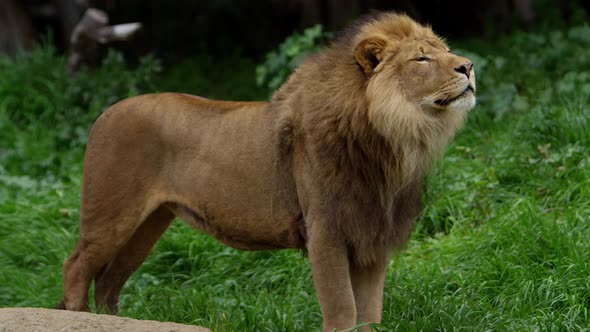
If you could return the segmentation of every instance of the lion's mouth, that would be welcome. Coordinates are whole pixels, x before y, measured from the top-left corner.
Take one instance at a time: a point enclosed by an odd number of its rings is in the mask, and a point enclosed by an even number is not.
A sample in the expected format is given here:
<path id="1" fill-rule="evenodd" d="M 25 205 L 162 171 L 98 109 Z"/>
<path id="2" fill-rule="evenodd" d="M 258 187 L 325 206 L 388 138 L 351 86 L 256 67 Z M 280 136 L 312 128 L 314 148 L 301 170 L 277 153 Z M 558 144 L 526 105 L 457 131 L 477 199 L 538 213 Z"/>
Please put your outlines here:
<path id="1" fill-rule="evenodd" d="M 440 106 L 446 106 L 455 101 L 461 98 L 467 94 L 470 93 L 474 93 L 474 90 L 472 86 L 470 85 L 468 85 L 464 91 L 460 94 L 455 97 L 448 99 L 440 99 L 435 101 L 435 105 L 436 104 Z"/>

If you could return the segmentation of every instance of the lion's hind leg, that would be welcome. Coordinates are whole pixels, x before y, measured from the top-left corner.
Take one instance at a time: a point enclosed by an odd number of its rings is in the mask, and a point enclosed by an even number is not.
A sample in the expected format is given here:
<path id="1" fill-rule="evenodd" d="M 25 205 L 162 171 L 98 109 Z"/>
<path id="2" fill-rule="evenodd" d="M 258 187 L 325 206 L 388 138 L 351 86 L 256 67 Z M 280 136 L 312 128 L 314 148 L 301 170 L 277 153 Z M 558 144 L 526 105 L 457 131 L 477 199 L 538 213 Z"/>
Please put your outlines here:
<path id="1" fill-rule="evenodd" d="M 101 242 L 91 242 L 84 239 L 80 238 L 72 255 L 64 262 L 63 271 L 64 295 L 62 302 L 58 306 L 58 308 L 77 311 L 89 311 L 88 300 L 88 290 L 92 280 L 95 276 L 111 258 L 115 251 L 113 247 L 103 246 Z"/>
<path id="2" fill-rule="evenodd" d="M 108 199 L 96 200 L 89 199 L 97 195 L 88 195 L 83 201 L 81 211 L 79 238 L 73 254 L 64 262 L 63 271 L 64 299 L 58 308 L 77 311 L 89 311 L 88 298 L 88 291 L 92 281 L 109 270 L 108 266 L 114 261 L 120 250 L 126 246 L 128 242 L 145 221 L 149 219 L 150 211 L 155 211 L 154 204 L 140 204 L 146 198 L 142 197 L 136 197 L 135 204 L 119 200 L 112 196 Z M 151 205 L 153 208 L 137 208 L 137 206 L 147 207 Z M 167 227 L 169 221 L 164 223 Z"/>
<path id="3" fill-rule="evenodd" d="M 95 302 L 98 311 L 113 314 L 118 313 L 118 301 L 121 290 L 125 283 L 135 270 L 137 270 L 148 256 L 157 241 L 170 225 L 175 216 L 165 206 L 161 206 L 151 213 L 122 248 L 118 252 L 114 258 L 110 261 L 98 275 L 95 280 Z"/>

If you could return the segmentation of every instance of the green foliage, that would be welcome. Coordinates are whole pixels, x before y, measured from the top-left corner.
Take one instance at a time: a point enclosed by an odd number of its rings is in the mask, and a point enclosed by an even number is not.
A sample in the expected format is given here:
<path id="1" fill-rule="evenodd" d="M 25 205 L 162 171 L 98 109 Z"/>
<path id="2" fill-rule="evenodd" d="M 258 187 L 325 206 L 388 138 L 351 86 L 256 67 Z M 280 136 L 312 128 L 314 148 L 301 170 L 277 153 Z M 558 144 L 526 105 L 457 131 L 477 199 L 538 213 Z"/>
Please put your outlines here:
<path id="1" fill-rule="evenodd" d="M 66 72 L 64 56 L 57 55 L 52 46 L 42 46 L 29 53 L 20 54 L 16 59 L 0 56 L 0 164 L 10 173 L 21 173 L 36 177 L 45 175 L 49 172 L 63 175 L 61 169 L 72 163 L 78 163 L 82 150 L 86 143 L 90 127 L 96 117 L 110 105 L 122 99 L 144 92 L 154 90 L 152 80 L 155 74 L 160 71 L 159 61 L 152 57 L 142 58 L 137 68 L 133 70 L 127 67 L 121 54 L 110 51 L 99 68 L 89 71 L 83 71 L 72 77 Z"/>
<path id="2" fill-rule="evenodd" d="M 316 25 L 304 30 L 303 34 L 295 33 L 289 37 L 279 45 L 278 49 L 270 52 L 266 56 L 265 62 L 256 68 L 256 85 L 266 87 L 270 93 L 274 92 L 288 77 L 303 60 L 305 57 L 320 50 L 326 40 L 330 39 L 333 34 L 323 31 L 322 25 Z"/>
<path id="3" fill-rule="evenodd" d="M 250 59 L 242 57 L 239 53 L 229 54 L 224 58 L 219 58 L 203 53 L 174 64 L 163 72 L 163 76 L 158 82 L 159 90 L 189 93 L 213 99 L 230 100 L 259 100 L 267 97 L 265 89 L 252 83 L 252 78 L 255 74 L 255 63 Z"/>
<path id="4" fill-rule="evenodd" d="M 478 78 L 479 87 L 485 92 L 479 97 L 479 103 L 491 106 L 485 108 L 485 112 L 491 112 L 495 120 L 502 120 L 506 112 L 529 112 L 532 108 L 541 107 L 557 99 L 568 99 L 579 100 L 581 96 L 587 96 L 590 92 L 590 76 L 587 72 L 590 68 L 590 58 L 586 56 L 586 51 L 590 45 L 590 28 L 587 24 L 572 28 L 567 31 L 554 31 L 541 34 L 516 32 L 509 38 L 499 42 L 496 49 L 491 49 L 492 54 L 479 56 L 466 52 L 466 56 L 473 56 Z M 496 50 L 503 50 L 498 55 Z"/>
<path id="5" fill-rule="evenodd" d="M 472 53 L 456 50 L 472 59 L 477 67 L 479 104 L 427 182 L 423 213 L 408 247 L 393 259 L 386 278 L 383 323 L 376 328 L 382 331 L 588 331 L 590 296 L 590 199 L 590 90 L 590 58 L 585 56 L 590 46 L 590 28 L 586 25 L 545 34 L 517 33 L 494 44 L 481 43 L 481 47 L 462 46 Z M 63 70 L 63 59 L 43 49 L 12 62 L 2 58 L 0 82 L 0 164 L 0 229 L 0 306 L 54 306 L 61 297 L 61 263 L 71 252 L 76 241 L 80 184 L 81 149 L 91 120 L 109 103 L 149 88 L 149 77 L 140 80 L 133 74 L 149 69 L 128 70 L 114 54 L 100 67 L 69 82 Z M 121 298 L 121 315 L 203 325 L 218 331 L 289 331 L 318 330 L 322 320 L 306 258 L 296 251 L 244 252 L 230 249 L 180 223 L 175 223 L 157 244 L 152 255 L 126 285 Z M 61 141 L 62 118 L 82 127 L 79 134 L 69 128 Z M 222 91 L 223 96 L 241 93 L 238 87 Z M 60 179 L 42 175 L 48 172 L 61 174 Z M 75 113 L 54 114 L 63 107 Z M 207 85 L 197 77 L 194 86 Z M 96 98 L 86 89 L 98 89 Z M 59 162 L 45 161 L 54 154 Z M 192 85 L 183 79 L 177 86 Z M 80 86 L 80 92 L 67 92 Z"/>

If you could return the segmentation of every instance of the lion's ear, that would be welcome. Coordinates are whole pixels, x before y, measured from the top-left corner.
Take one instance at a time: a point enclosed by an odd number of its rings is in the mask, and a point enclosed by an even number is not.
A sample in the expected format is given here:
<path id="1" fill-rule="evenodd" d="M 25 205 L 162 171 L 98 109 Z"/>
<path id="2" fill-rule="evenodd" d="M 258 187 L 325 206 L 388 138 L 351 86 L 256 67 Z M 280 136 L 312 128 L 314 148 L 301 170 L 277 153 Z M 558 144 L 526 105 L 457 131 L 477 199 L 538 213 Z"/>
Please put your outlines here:
<path id="1" fill-rule="evenodd" d="M 378 37 L 373 37 L 371 38 L 365 39 L 360 42 L 355 46 L 354 55 L 356 60 L 367 76 L 371 76 L 375 69 L 382 59 L 383 55 L 385 49 L 387 44 L 386 40 Z"/>

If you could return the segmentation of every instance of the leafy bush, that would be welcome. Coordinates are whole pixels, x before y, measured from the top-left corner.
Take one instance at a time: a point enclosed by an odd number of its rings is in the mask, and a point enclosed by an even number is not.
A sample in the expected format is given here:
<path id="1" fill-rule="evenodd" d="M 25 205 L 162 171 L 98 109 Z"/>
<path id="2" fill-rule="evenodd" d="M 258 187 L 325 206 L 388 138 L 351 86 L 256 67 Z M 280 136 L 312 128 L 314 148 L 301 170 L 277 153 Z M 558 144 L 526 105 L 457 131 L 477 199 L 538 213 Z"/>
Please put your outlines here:
<path id="1" fill-rule="evenodd" d="M 54 48 L 46 45 L 37 48 L 30 53 L 22 53 L 15 60 L 0 55 L 0 161 L 6 172 L 26 174 L 37 177 L 48 173 L 63 174 L 62 169 L 79 162 L 91 125 L 98 115 L 110 105 L 122 99 L 155 89 L 152 81 L 155 74 L 160 71 L 160 63 L 152 57 L 142 58 L 136 69 L 129 69 L 120 53 L 110 51 L 103 61 L 101 66 L 91 71 L 83 71 L 72 77 L 66 71 L 64 57 L 57 54 Z"/>
<path id="2" fill-rule="evenodd" d="M 256 65 L 252 59 L 245 58 L 238 52 L 227 54 L 223 59 L 203 52 L 169 66 L 158 81 L 159 90 L 189 93 L 209 98 L 227 100 L 259 100 L 267 97 L 266 89 L 253 83 Z"/>
<path id="3" fill-rule="evenodd" d="M 324 42 L 332 37 L 332 34 L 324 31 L 321 25 L 316 25 L 304 30 L 303 34 L 295 33 L 286 39 L 279 45 L 278 49 L 271 52 L 266 55 L 265 62 L 256 68 L 256 82 L 259 86 L 263 86 L 268 89 L 271 93 L 277 89 L 303 60 L 308 55 L 321 49 Z"/>
<path id="4" fill-rule="evenodd" d="M 499 42 L 496 48 L 503 50 L 501 54 L 496 54 L 492 48 L 492 54 L 481 54 L 473 56 L 478 76 L 478 83 L 482 92 L 479 99 L 480 103 L 486 105 L 485 109 L 496 120 L 502 120 L 506 112 L 527 112 L 532 108 L 542 106 L 553 100 L 568 98 L 578 99 L 582 96 L 590 95 L 590 76 L 587 72 L 590 68 L 590 58 L 585 55 L 586 51 L 590 45 L 590 28 L 587 24 L 563 31 L 559 30 L 542 33 L 533 33 L 515 32 L 509 39 L 505 39 Z M 472 57 L 473 53 L 467 53 L 467 57 Z"/>

